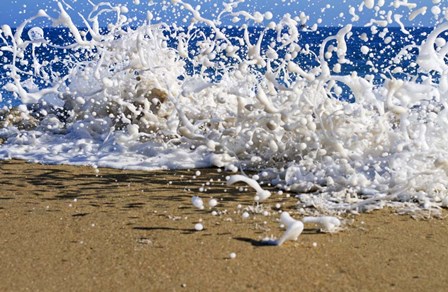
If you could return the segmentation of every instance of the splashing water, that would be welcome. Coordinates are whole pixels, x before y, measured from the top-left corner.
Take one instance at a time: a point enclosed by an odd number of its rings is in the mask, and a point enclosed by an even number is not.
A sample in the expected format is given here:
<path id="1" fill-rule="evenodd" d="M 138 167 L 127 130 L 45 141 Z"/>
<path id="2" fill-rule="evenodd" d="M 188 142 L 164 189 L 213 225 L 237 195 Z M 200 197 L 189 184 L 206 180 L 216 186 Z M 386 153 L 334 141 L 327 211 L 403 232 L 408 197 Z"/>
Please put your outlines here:
<path id="1" fill-rule="evenodd" d="M 165 23 L 149 12 L 145 22 L 136 26 L 126 7 L 103 3 L 96 5 L 83 21 L 85 29 L 75 26 L 64 2 L 58 2 L 59 15 L 53 18 L 43 10 L 14 30 L 5 24 L 1 29 L 2 51 L 8 83 L 3 88 L 21 101 L 21 105 L 11 110 L 5 107 L 0 135 L 6 142 L 0 146 L 0 156 L 4 159 L 13 157 L 50 163 L 91 164 L 99 166 L 138 169 L 209 167 L 224 167 L 232 171 L 247 169 L 263 171 L 265 178 L 278 187 L 299 194 L 300 206 L 317 208 L 321 213 L 364 211 L 389 205 L 412 211 L 426 209 L 434 211 L 447 204 L 448 164 L 447 142 L 448 110 L 446 99 L 448 88 L 448 74 L 446 33 L 448 26 L 440 4 L 435 3 L 431 10 L 437 19 L 435 29 L 406 28 L 401 19 L 417 20 L 428 8 L 401 1 L 365 1 L 357 8 L 351 7 L 349 11 L 354 23 L 335 29 L 307 26 L 308 17 L 305 13 L 287 14 L 277 19 L 270 11 L 250 13 L 237 7 L 244 1 L 225 3 L 223 10 L 214 20 L 206 19 L 198 8 L 179 0 L 165 6 L 182 12 L 192 19 L 188 26 Z M 362 10 L 371 10 L 374 17 L 367 23 L 359 23 Z M 31 24 L 49 20 L 56 28 L 49 30 Z M 236 23 L 232 26 L 221 25 L 226 18 Z M 405 9 L 406 14 L 395 13 L 393 7 Z M 104 25 L 103 15 L 109 15 L 108 24 Z M 48 37 L 48 32 L 57 33 L 58 37 Z M 398 52 L 393 46 L 403 43 Z M 388 27 L 394 21 L 399 28 Z M 367 25 L 357 29 L 353 24 Z M 307 43 L 314 38 L 319 43 Z"/>

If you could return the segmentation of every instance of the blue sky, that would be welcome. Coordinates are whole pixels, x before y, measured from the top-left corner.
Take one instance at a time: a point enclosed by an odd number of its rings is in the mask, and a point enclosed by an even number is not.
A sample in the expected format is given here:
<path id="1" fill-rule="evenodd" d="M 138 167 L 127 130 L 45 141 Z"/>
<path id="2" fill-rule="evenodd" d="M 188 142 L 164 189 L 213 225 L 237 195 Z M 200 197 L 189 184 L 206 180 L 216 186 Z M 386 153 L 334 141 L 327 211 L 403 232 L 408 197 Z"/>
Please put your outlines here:
<path id="1" fill-rule="evenodd" d="M 297 15 L 301 12 L 305 12 L 310 18 L 309 25 L 316 23 L 320 17 L 323 23 L 321 24 L 330 26 L 341 25 L 351 22 L 352 17 L 349 13 L 349 6 L 358 6 L 363 0 L 329 0 L 325 1 L 315 0 L 246 0 L 246 2 L 238 6 L 249 12 L 259 11 L 262 12 L 270 11 L 278 17 L 287 13 Z M 7 24 L 15 26 L 23 21 L 23 20 L 36 14 L 39 9 L 43 9 L 49 12 L 50 15 L 56 15 L 55 10 L 57 7 L 55 0 L 0 0 L 0 24 Z M 145 17 L 148 10 L 165 21 L 170 23 L 175 22 L 180 25 L 186 14 L 179 16 L 172 13 L 172 7 L 165 4 L 172 2 L 168 0 L 131 0 L 127 1 L 111 0 L 110 3 L 121 4 L 126 4 L 131 11 L 128 15 L 136 15 L 140 20 Z M 205 17 L 214 19 L 214 15 L 218 10 L 222 9 L 222 1 L 210 0 L 188 0 L 186 1 L 194 6 L 201 4 L 201 11 Z M 86 15 L 92 6 L 87 0 L 65 0 L 67 4 L 72 6 L 74 10 L 68 11 L 78 25 L 81 21 L 77 14 L 79 12 Z M 434 24 L 431 11 L 432 4 L 432 0 L 413 0 L 408 2 L 416 3 L 419 7 L 424 6 L 428 6 L 428 10 L 425 16 L 419 16 L 414 23 L 420 24 L 426 26 L 430 26 Z M 368 22 L 373 16 L 372 11 L 366 9 L 361 13 L 359 13 L 362 19 L 354 24 L 360 26 Z M 406 14 L 409 10 L 406 8 L 401 8 L 400 12 Z M 385 5 L 385 10 L 394 10 L 390 6 Z M 104 0 L 91 0 L 96 3 Z M 409 22 L 404 21 L 405 25 L 410 25 Z M 394 1 L 386 0 L 386 4 Z M 137 1 L 141 3 L 137 5 L 133 4 Z M 326 8 L 328 2 L 330 7 Z M 228 0 L 224 2 L 229 2 L 232 0 Z M 325 9 L 324 13 L 321 9 Z"/>

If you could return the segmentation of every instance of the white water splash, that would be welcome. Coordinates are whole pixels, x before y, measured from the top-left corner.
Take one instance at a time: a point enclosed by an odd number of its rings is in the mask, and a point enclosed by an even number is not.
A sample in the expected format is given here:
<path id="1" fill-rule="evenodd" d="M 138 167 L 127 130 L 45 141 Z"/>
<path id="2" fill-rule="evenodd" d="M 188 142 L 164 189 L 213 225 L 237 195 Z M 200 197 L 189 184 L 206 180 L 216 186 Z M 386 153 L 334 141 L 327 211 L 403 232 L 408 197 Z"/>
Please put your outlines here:
<path id="1" fill-rule="evenodd" d="M 13 31 L 6 25 L 1 28 L 2 50 L 11 55 L 12 63 L 5 65 L 11 80 L 5 87 L 28 106 L 22 113 L 23 119 L 37 119 L 37 128 L 25 131 L 12 126 L 1 129 L 0 134 L 7 142 L 0 146 L 0 157 L 14 157 L 49 163 L 87 164 L 132 169 L 188 168 L 218 166 L 234 171 L 240 168 L 269 170 L 273 183 L 280 188 L 298 193 L 301 206 L 314 208 L 323 213 L 358 212 L 390 205 L 406 209 L 435 211 L 445 203 L 448 178 L 447 126 L 448 120 L 446 97 L 448 89 L 447 45 L 444 36 L 448 26 L 444 18 L 422 44 L 415 43 L 395 54 L 390 61 L 390 68 L 379 68 L 369 60 L 370 74 L 345 73 L 344 68 L 351 65 L 350 52 L 354 34 L 353 24 L 345 25 L 336 33 L 325 38 L 317 52 L 313 52 L 308 45 L 302 46 L 300 26 L 308 20 L 306 13 L 287 14 L 275 21 L 271 12 L 250 13 L 238 9 L 238 3 L 228 4 L 215 20 L 206 19 L 198 9 L 182 1 L 174 1 L 173 8 L 187 11 L 194 21 L 186 28 L 155 21 L 151 12 L 146 22 L 134 28 L 127 8 L 106 3 L 95 6 L 84 22 L 86 29 L 78 29 L 63 3 L 58 3 L 59 16 L 53 17 L 42 11 Z M 415 19 L 427 9 L 404 1 L 363 1 L 363 6 L 375 14 L 375 18 L 365 22 L 387 45 L 394 42 L 388 34 L 387 25 L 397 22 L 408 32 L 401 23 L 402 19 Z M 46 38 L 44 30 L 36 26 L 25 34 L 25 26 L 39 19 L 46 19 L 69 30 L 72 36 L 68 44 L 57 44 Z M 246 18 L 250 23 L 261 24 L 256 38 L 248 23 L 241 25 L 238 32 L 218 25 L 223 17 L 230 17 L 237 23 Z M 256 189 L 259 202 L 270 197 L 249 178 L 243 180 Z M 390 4 L 408 9 L 408 15 L 383 11 Z M 113 15 L 105 30 L 100 28 L 102 13 Z M 351 92 L 354 102 L 338 98 L 344 90 Z M 311 56 L 314 62 L 308 66 L 299 62 L 301 56 Z M 373 49 L 366 44 L 361 49 L 366 58 L 370 58 Z M 52 51 L 51 58 L 46 60 L 35 52 Z M 414 75 L 404 74 L 406 67 L 415 68 Z M 375 83 L 375 76 L 380 76 L 381 83 Z M 410 65 L 399 64 L 411 59 Z"/>

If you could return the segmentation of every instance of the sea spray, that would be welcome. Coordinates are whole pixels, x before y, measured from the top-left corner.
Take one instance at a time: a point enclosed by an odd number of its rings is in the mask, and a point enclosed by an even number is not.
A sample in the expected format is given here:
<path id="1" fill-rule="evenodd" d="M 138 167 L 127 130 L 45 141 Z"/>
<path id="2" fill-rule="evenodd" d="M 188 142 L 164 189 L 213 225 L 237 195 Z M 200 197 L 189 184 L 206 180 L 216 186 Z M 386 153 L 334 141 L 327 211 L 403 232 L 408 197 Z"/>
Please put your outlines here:
<path id="1" fill-rule="evenodd" d="M 19 110 L 20 119 L 6 115 L 2 120 L 0 155 L 4 159 L 13 157 L 49 163 L 87 164 L 132 169 L 194 168 L 216 166 L 231 170 L 248 169 L 268 173 L 264 178 L 279 188 L 298 194 L 299 208 L 313 208 L 324 214 L 367 211 L 387 205 L 411 211 L 431 210 L 434 215 L 446 201 L 448 154 L 446 150 L 448 114 L 445 97 L 448 90 L 447 69 L 446 19 L 437 14 L 437 27 L 423 39 L 402 26 L 404 19 L 417 20 L 426 9 L 406 2 L 392 1 L 364 1 L 358 10 L 350 9 L 354 21 L 324 35 L 315 24 L 307 26 L 308 15 L 299 12 L 277 16 L 268 11 L 249 13 L 240 7 L 244 2 L 225 3 L 216 19 L 207 19 L 198 8 L 182 1 L 166 5 L 191 21 L 182 26 L 164 22 L 150 11 L 145 22 L 135 26 L 126 6 L 103 3 L 93 6 L 92 12 L 83 19 L 83 29 L 76 26 L 65 3 L 57 2 L 58 16 L 41 11 L 14 30 L 5 24 L 1 29 L 2 52 L 8 81 L 4 89 L 27 106 Z M 61 29 L 59 38 L 48 37 L 48 32 L 33 23 L 46 20 Z M 304 43 L 312 33 L 322 38 L 319 44 Z M 270 196 L 255 188 L 259 202 Z M 369 11 L 374 14 L 368 21 L 359 17 Z M 393 46 L 400 42 L 407 43 L 397 53 Z M 221 25 L 225 18 L 232 19 L 234 26 Z M 398 31 L 387 27 L 394 23 L 401 27 Z M 356 30 L 355 25 L 367 25 L 366 30 Z M 32 121 L 25 126 L 19 121 Z M 375 40 L 379 49 L 370 44 Z M 103 15 L 109 16 L 105 25 Z"/>

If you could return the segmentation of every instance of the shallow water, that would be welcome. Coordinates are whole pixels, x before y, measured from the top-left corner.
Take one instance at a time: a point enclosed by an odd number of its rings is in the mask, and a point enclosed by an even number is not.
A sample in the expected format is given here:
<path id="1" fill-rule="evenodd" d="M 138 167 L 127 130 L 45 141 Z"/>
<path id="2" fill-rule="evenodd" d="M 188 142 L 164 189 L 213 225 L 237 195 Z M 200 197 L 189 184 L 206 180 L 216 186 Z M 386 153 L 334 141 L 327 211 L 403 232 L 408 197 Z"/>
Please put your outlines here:
<path id="1" fill-rule="evenodd" d="M 58 3 L 59 16 L 50 16 L 43 11 L 17 29 L 2 26 L 2 57 L 4 61 L 3 124 L 0 135 L 6 142 L 0 146 L 0 158 L 18 158 L 47 163 L 63 163 L 145 170 L 191 168 L 216 166 L 237 173 L 248 169 L 260 171 L 259 180 L 267 181 L 279 188 L 298 194 L 299 207 L 314 208 L 323 213 L 360 212 L 393 205 L 405 212 L 425 210 L 434 213 L 448 205 L 447 189 L 448 153 L 445 149 L 448 139 L 445 129 L 448 122 L 446 99 L 448 88 L 446 55 L 447 51 L 445 8 L 435 0 L 434 19 L 432 28 L 392 27 L 406 18 L 418 21 L 423 5 L 409 6 L 406 1 L 363 1 L 362 10 L 372 9 L 375 22 L 368 18 L 334 28 L 307 22 L 306 11 L 278 16 L 269 12 L 247 13 L 234 2 L 223 7 L 223 14 L 236 21 L 233 27 L 222 25 L 220 17 L 208 20 L 196 8 L 181 1 L 174 1 L 166 6 L 194 20 L 188 25 L 182 26 L 156 19 L 157 11 L 149 12 L 146 21 L 134 22 L 127 8 L 105 4 L 95 7 L 80 29 L 72 20 L 70 10 L 62 3 Z M 32 24 L 43 22 L 56 24 L 57 28 L 41 28 Z M 16 106 L 14 113 L 8 116 L 7 109 Z"/>

